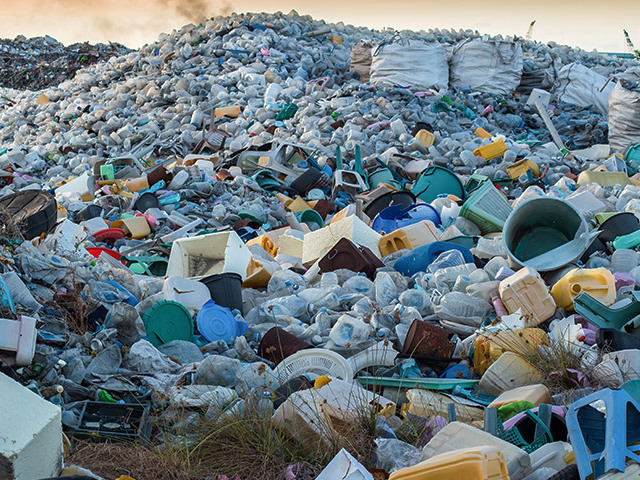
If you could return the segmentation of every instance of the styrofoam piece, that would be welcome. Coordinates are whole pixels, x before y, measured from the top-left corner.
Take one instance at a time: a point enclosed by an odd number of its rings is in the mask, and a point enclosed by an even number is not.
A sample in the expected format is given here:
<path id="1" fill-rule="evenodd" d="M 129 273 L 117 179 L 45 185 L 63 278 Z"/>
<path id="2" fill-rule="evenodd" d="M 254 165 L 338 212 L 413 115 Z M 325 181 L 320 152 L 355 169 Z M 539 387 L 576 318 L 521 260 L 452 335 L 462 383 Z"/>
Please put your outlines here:
<path id="1" fill-rule="evenodd" d="M 347 360 L 351 365 L 354 374 L 365 368 L 372 366 L 394 366 L 395 359 L 399 352 L 395 350 L 390 342 L 382 341 L 354 355 Z"/>
<path id="2" fill-rule="evenodd" d="M 379 247 L 380 235 L 372 229 L 356 216 L 352 215 L 335 223 L 332 223 L 320 229 L 305 235 L 304 240 L 302 262 L 305 265 L 310 265 L 330 251 L 337 242 L 342 238 L 347 238 L 357 245 L 369 248 L 376 256 L 381 257 Z"/>
<path id="3" fill-rule="evenodd" d="M 110 227 L 105 220 L 101 217 L 95 217 L 88 220 L 86 220 L 80 223 L 81 226 L 86 229 L 87 232 L 90 236 L 97 232 L 105 229 Z"/>
<path id="4" fill-rule="evenodd" d="M 528 98 L 526 105 L 529 106 L 535 106 L 536 101 L 546 108 L 549 104 L 551 98 L 551 94 L 545 90 L 534 88 Z"/>
<path id="5" fill-rule="evenodd" d="M 164 280 L 163 289 L 162 289 L 165 300 L 175 301 L 190 309 L 199 310 L 207 301 L 211 299 L 211 295 L 209 290 L 203 283 L 193 280 L 179 277 L 169 276 Z"/>
<path id="6" fill-rule="evenodd" d="M 278 238 L 278 255 L 285 255 L 301 259 L 303 254 L 305 233 L 299 230 L 289 229 Z"/>
<path id="7" fill-rule="evenodd" d="M 56 189 L 55 194 L 57 200 L 68 196 L 72 197 L 76 196 L 80 198 L 93 192 L 92 181 L 94 177 L 85 172 L 85 173 L 61 186 Z"/>
<path id="8" fill-rule="evenodd" d="M 234 230 L 175 240 L 173 244 L 167 267 L 167 276 L 172 276 L 195 279 L 200 279 L 210 275 L 231 272 L 240 274 L 244 280 L 247 274 L 247 267 L 251 259 L 251 253 Z"/>
<path id="9" fill-rule="evenodd" d="M 276 366 L 274 371 L 281 384 L 301 375 L 312 373 L 319 375 L 327 375 L 347 381 L 351 381 L 355 373 L 350 362 L 339 354 L 331 350 L 318 348 L 301 350 L 286 358 Z"/>
<path id="10" fill-rule="evenodd" d="M 31 480 L 57 476 L 62 466 L 62 429 L 60 408 L 32 392 L 4 374 L 0 373 L 0 477 L 4 480 Z"/>
<path id="11" fill-rule="evenodd" d="M 18 320 L 0 319 L 0 359 L 4 357 L 3 352 L 11 352 L 12 355 L 8 358 L 9 363 L 13 363 L 17 366 L 26 366 L 30 365 L 35 353 L 36 341 L 37 334 L 36 329 L 36 319 L 31 317 L 21 315 Z"/>
<path id="12" fill-rule="evenodd" d="M 347 451 L 343 447 L 315 480 L 334 480 L 338 479 L 345 480 L 374 480 L 374 477 Z"/>
<path id="13" fill-rule="evenodd" d="M 531 472 L 531 463 L 529 455 L 523 450 L 489 433 L 460 422 L 452 422 L 447 425 L 432 438 L 422 451 L 420 461 L 424 461 L 437 455 L 459 449 L 486 446 L 495 446 L 502 452 L 505 458 L 511 480 L 520 480 Z"/>

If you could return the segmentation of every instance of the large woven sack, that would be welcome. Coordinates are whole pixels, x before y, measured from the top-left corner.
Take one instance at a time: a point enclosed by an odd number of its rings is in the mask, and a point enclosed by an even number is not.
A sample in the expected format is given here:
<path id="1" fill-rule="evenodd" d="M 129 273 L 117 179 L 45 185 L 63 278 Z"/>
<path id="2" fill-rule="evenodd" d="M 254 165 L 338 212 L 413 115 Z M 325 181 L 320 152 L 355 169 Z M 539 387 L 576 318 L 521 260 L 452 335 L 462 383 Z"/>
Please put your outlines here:
<path id="1" fill-rule="evenodd" d="M 625 154 L 628 148 L 636 144 L 640 143 L 640 94 L 636 93 L 624 88 L 620 84 L 616 84 L 609 97 L 608 110 L 608 123 L 609 131 L 608 136 L 610 145 L 613 152 Z"/>
<path id="2" fill-rule="evenodd" d="M 422 41 L 401 39 L 396 37 L 392 41 L 383 43 L 373 50 L 371 68 L 371 82 L 380 86 L 393 86 L 408 87 L 414 90 L 425 90 L 429 89 L 444 90 L 448 89 L 448 64 L 446 52 L 443 46 L 436 42 L 427 43 Z"/>
<path id="3" fill-rule="evenodd" d="M 607 83 L 607 78 L 591 70 L 582 64 L 572 63 L 563 67 L 558 74 L 558 85 L 554 92 L 560 101 L 566 103 L 584 107 L 590 107 L 592 106 L 605 116 L 607 113 L 609 96 L 614 88 L 614 83 Z"/>
<path id="4" fill-rule="evenodd" d="M 368 82 L 370 77 L 370 72 L 372 60 L 372 45 L 363 41 L 353 47 L 351 51 L 350 62 L 350 71 L 357 73 L 361 82 Z"/>
<path id="5" fill-rule="evenodd" d="M 522 47 L 517 43 L 511 41 L 468 39 L 457 45 L 453 48 L 450 68 L 451 74 L 451 85 L 457 88 L 469 87 L 475 91 L 504 95 L 513 93 L 520 83 L 523 67 L 523 58 Z"/>

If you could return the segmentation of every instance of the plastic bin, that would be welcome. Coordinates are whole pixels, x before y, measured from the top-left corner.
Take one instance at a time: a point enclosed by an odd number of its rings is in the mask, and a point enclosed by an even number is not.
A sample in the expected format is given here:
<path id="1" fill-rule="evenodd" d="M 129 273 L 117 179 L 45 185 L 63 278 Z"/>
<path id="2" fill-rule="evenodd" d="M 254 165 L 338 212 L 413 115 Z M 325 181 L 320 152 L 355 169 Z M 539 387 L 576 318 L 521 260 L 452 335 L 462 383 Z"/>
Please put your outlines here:
<path id="1" fill-rule="evenodd" d="M 613 275 L 608 269 L 603 267 L 595 269 L 573 269 L 565 275 L 555 284 L 551 290 L 551 294 L 555 302 L 557 307 L 569 310 L 574 310 L 573 299 L 582 292 L 586 292 L 605 306 L 609 306 L 616 302 L 616 292 L 615 279 Z"/>
<path id="2" fill-rule="evenodd" d="M 512 208 L 504 195 L 494 186 L 492 182 L 488 181 L 479 187 L 466 201 L 463 205 L 460 211 L 460 216 L 467 218 L 476 224 L 480 228 L 482 235 L 490 233 L 502 231 L 505 221 L 512 212 Z"/>
<path id="3" fill-rule="evenodd" d="M 176 276 L 186 278 L 191 278 L 199 280 L 210 275 L 231 272 L 240 274 L 244 280 L 252 254 L 235 231 L 208 234 L 189 238 L 178 239 L 173 243 L 166 274 L 170 276 Z"/>
<path id="4" fill-rule="evenodd" d="M 141 442 L 144 444 L 148 443 L 151 427 L 149 422 L 147 409 L 141 404 L 128 404 L 86 401 L 80 415 L 80 420 L 77 427 L 67 432 L 76 439 L 87 439 L 103 441 Z"/>
<path id="5" fill-rule="evenodd" d="M 242 284 L 242 276 L 236 273 L 226 272 L 226 273 L 211 275 L 199 280 L 209 289 L 212 300 L 218 305 L 229 308 L 231 310 L 238 309 L 243 315 Z"/>
<path id="6" fill-rule="evenodd" d="M 358 273 L 362 272 L 372 279 L 377 269 L 385 266 L 382 262 L 372 251 L 365 247 L 359 247 L 347 238 L 341 238 L 335 245 L 317 264 L 323 272 L 331 272 L 338 269 L 344 268 L 352 271 Z"/>
<path id="7" fill-rule="evenodd" d="M 525 321 L 525 326 L 530 327 L 534 327 L 547 320 L 555 313 L 556 305 L 545 284 L 538 272 L 531 268 L 525 267 L 513 275 L 500 282 L 499 289 L 500 296 L 507 310 L 512 314 L 520 309 Z"/>
<path id="8" fill-rule="evenodd" d="M 411 467 L 405 468 L 390 475 L 389 480 L 449 480 L 453 479 L 476 480 L 510 480 L 504 456 L 497 447 L 489 446 L 484 446 L 458 450 L 438 455 Z"/>
<path id="9" fill-rule="evenodd" d="M 440 233 L 433 222 L 424 220 L 414 224 L 400 228 L 382 237 L 379 244 L 380 251 L 383 256 L 388 255 L 402 249 L 411 249 L 438 241 Z"/>
<path id="10" fill-rule="evenodd" d="M 488 161 L 492 160 L 503 155 L 507 151 L 507 147 L 503 140 L 500 139 L 487 145 L 482 146 L 473 151 L 474 155 L 482 157 Z"/>
<path id="11" fill-rule="evenodd" d="M 284 330 L 278 327 L 273 327 L 265 333 L 258 347 L 258 355 L 273 362 L 273 363 L 278 364 L 287 358 L 301 350 L 313 348 L 313 346 Z"/>

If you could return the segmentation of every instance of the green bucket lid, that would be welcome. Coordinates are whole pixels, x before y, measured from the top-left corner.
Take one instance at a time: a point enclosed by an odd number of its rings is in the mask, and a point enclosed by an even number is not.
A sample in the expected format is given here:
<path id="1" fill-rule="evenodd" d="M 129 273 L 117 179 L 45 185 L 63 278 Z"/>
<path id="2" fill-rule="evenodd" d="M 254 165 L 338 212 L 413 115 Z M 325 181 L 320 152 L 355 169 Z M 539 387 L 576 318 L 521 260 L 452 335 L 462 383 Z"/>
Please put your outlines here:
<path id="1" fill-rule="evenodd" d="M 160 301 L 147 310 L 142 316 L 149 341 L 156 347 L 173 340 L 181 340 L 190 341 L 193 335 L 194 326 L 192 317 L 186 307 L 179 303 L 174 301 Z"/>

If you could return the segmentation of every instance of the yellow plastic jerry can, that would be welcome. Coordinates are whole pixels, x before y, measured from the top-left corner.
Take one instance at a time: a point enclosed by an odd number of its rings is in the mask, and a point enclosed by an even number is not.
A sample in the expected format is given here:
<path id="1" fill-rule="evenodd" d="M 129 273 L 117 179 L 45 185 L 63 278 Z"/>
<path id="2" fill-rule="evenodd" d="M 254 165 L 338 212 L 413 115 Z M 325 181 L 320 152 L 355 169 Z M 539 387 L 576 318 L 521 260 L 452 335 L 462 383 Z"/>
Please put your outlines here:
<path id="1" fill-rule="evenodd" d="M 503 140 L 500 139 L 487 145 L 484 145 L 473 151 L 474 155 L 482 157 L 489 161 L 498 157 L 502 155 L 507 151 L 507 147 Z"/>
<path id="2" fill-rule="evenodd" d="M 509 313 L 512 314 L 520 310 L 525 319 L 525 326 L 530 327 L 534 327 L 548 319 L 555 313 L 556 307 L 553 297 L 550 295 L 546 285 L 537 271 L 529 267 L 524 267 L 515 274 L 501 281 L 499 287 L 499 293 L 502 300 Z"/>
<path id="3" fill-rule="evenodd" d="M 509 480 L 504 454 L 496 446 L 481 446 L 456 450 L 438 455 L 416 465 L 399 470 L 390 476 L 388 480 L 451 480 L 455 479 L 466 480 Z"/>
<path id="4" fill-rule="evenodd" d="M 606 306 L 612 305 L 616 300 L 616 294 L 615 279 L 612 273 L 607 269 L 603 267 L 592 269 L 574 269 L 562 277 L 551 289 L 551 293 L 558 307 L 573 310 L 574 306 L 573 301 L 576 296 L 583 292 L 585 292 Z"/>

